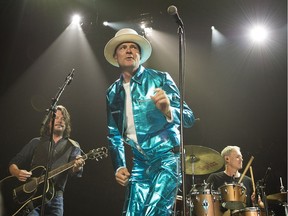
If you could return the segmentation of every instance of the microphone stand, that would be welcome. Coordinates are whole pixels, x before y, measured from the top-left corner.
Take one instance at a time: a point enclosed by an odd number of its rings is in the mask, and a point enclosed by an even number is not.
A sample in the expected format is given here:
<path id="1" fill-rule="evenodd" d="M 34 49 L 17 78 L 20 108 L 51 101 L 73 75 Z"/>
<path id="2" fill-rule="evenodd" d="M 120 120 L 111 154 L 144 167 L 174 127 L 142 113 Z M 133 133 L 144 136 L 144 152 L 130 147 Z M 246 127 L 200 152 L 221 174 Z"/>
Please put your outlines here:
<path id="1" fill-rule="evenodd" d="M 44 216 L 44 208 L 46 201 L 46 192 L 48 184 L 49 177 L 48 175 L 51 167 L 52 157 L 53 138 L 54 126 L 57 108 L 57 103 L 65 88 L 68 85 L 72 82 L 74 74 L 75 69 L 72 69 L 71 73 L 67 76 L 64 83 L 59 89 L 59 90 L 54 98 L 52 98 L 52 103 L 50 107 L 47 111 L 47 113 L 43 121 L 42 122 L 42 127 L 45 127 L 50 115 L 52 117 L 51 120 L 51 124 L 49 141 L 48 156 L 45 172 L 44 179 L 44 186 L 42 195 L 41 210 L 41 216 Z"/>
<path id="2" fill-rule="evenodd" d="M 178 25 L 179 45 L 179 81 L 180 101 L 180 141 L 181 157 L 182 177 L 182 193 L 183 207 L 183 215 L 185 216 L 186 214 L 186 185 L 185 164 L 185 152 L 183 140 L 183 113 L 184 93 L 184 76 L 185 56 L 185 52 L 184 29 L 184 25 Z"/>

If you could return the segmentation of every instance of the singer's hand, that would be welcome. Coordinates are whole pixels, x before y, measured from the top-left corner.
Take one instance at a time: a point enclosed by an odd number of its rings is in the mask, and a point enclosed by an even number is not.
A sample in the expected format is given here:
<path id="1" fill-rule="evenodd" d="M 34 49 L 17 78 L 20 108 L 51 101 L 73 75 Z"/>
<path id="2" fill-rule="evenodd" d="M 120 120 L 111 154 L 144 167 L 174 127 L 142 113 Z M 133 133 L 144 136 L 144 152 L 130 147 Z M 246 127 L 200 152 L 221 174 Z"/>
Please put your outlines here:
<path id="1" fill-rule="evenodd" d="M 124 168 L 120 168 L 115 175 L 116 180 L 120 185 L 125 186 L 127 185 L 129 181 L 130 173 L 129 173 L 127 168 L 123 167 Z"/>
<path id="2" fill-rule="evenodd" d="M 151 96 L 151 98 L 154 102 L 156 106 L 166 117 L 171 118 L 170 103 L 170 101 L 165 92 L 165 91 L 160 88 L 157 88 L 153 91 L 155 91 L 155 95 L 153 96 Z"/>

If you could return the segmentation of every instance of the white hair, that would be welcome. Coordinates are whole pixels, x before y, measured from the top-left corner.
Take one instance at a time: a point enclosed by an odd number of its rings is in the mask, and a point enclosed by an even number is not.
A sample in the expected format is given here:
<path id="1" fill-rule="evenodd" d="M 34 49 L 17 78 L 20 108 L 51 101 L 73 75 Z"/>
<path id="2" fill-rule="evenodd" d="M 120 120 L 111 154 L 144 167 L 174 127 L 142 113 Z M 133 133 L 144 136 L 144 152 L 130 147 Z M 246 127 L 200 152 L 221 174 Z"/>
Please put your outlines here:
<path id="1" fill-rule="evenodd" d="M 221 156 L 225 159 L 225 156 L 229 156 L 231 152 L 231 151 L 235 150 L 238 151 L 236 150 L 240 151 L 240 147 L 236 146 L 228 146 L 224 148 L 221 152 Z"/>

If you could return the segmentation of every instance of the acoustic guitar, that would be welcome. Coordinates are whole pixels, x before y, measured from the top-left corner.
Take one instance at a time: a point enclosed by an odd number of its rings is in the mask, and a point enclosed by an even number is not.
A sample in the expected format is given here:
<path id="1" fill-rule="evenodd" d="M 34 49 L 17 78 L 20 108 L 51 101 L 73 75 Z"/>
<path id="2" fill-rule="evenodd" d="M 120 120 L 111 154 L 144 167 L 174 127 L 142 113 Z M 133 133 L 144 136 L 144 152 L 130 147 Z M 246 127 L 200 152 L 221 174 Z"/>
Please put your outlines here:
<path id="1" fill-rule="evenodd" d="M 2 204 L 4 207 L 4 216 L 23 216 L 28 214 L 32 210 L 37 207 L 41 205 L 43 196 L 45 176 L 46 168 L 42 166 L 37 166 L 30 171 L 34 174 L 25 182 L 21 182 L 14 176 L 9 176 L 5 178 L 0 181 L 0 201 L 2 198 Z M 63 165 L 48 172 L 47 186 L 45 192 L 45 204 L 49 201 L 54 197 L 55 193 L 54 186 L 52 182 L 52 178 L 74 166 L 74 160 L 68 163 Z M 82 159 L 87 160 L 87 159 L 98 160 L 108 156 L 108 150 L 104 147 L 91 150 L 86 154 L 82 156 Z M 1 208 L 1 202 L 0 205 Z"/>

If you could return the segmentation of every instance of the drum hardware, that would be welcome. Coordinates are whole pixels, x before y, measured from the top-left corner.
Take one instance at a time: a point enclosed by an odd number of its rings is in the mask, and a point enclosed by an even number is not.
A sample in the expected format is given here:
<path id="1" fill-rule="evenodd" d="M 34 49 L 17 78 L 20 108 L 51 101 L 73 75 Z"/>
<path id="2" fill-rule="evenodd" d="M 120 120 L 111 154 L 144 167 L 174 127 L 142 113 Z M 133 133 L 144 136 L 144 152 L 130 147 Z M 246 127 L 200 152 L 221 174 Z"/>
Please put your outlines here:
<path id="1" fill-rule="evenodd" d="M 283 204 L 282 204 L 285 209 L 285 212 L 286 216 L 288 216 L 288 211 L 287 196 L 287 191 L 285 197 L 285 198 L 282 199 Z M 280 191 L 282 194 L 285 193 L 285 189 L 282 182 L 282 177 L 280 177 Z"/>
<path id="2" fill-rule="evenodd" d="M 280 192 L 285 192 L 285 189 L 283 185 L 282 178 L 282 177 L 280 177 Z"/>
<path id="3" fill-rule="evenodd" d="M 258 191 L 260 192 L 256 194 L 261 194 L 261 197 L 264 204 L 264 207 L 266 215 L 268 215 L 269 214 L 268 207 L 266 191 L 265 188 L 266 190 L 266 185 L 267 179 L 271 171 L 271 169 L 272 168 L 268 167 L 263 178 L 262 179 L 257 181 L 257 193 Z"/>
<path id="4" fill-rule="evenodd" d="M 177 209 L 174 209 L 174 214 L 172 215 L 177 216 L 184 216 L 183 207 L 183 197 L 181 195 L 177 195 L 176 199 L 175 208 Z M 187 196 L 186 203 L 186 207 L 185 216 L 192 216 L 193 208 L 193 204 L 190 198 L 188 197 Z"/>
<path id="5" fill-rule="evenodd" d="M 195 155 L 190 155 L 191 165 L 191 173 L 192 185 L 194 185 L 195 181 L 195 177 L 194 179 L 195 175 L 195 162 L 198 160 Z"/>
<path id="6" fill-rule="evenodd" d="M 260 193 L 259 195 L 258 190 L 256 190 L 254 179 L 253 171 L 252 170 L 252 166 L 250 166 L 250 171 L 253 188 L 253 191 L 255 194 L 254 206 L 256 207 L 260 206 L 258 204 L 258 196 L 260 196 Z M 268 212 L 269 212 L 268 209 L 268 205 L 264 206 L 264 211 L 262 208 L 259 214 L 260 215 L 266 216 L 267 214 L 268 213 L 268 215 L 270 215 Z M 265 175 L 266 177 L 263 178 L 267 178 L 267 176 Z M 273 215 L 275 214 L 271 214 L 272 215 Z M 269 171 L 269 168 L 268 169 Z"/>

